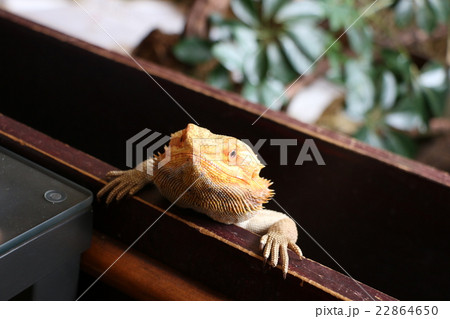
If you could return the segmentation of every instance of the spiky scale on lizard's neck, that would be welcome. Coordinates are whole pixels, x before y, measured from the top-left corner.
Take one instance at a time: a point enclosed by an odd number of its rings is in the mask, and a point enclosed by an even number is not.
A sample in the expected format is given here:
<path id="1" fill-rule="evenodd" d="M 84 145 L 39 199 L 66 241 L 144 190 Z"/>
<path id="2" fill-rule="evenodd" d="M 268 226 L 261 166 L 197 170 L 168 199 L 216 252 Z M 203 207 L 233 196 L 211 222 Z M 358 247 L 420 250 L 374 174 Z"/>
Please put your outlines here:
<path id="1" fill-rule="evenodd" d="M 242 142 L 232 137 L 213 134 L 209 130 L 190 124 L 185 129 L 172 134 L 169 146 L 165 148 L 165 152 L 155 157 L 154 172 L 154 182 L 164 196 L 173 201 L 177 200 L 177 205 L 193 209 L 206 214 L 217 221 L 228 224 L 243 221 L 253 216 L 253 212 L 262 209 L 264 204 L 273 196 L 273 191 L 269 189 L 271 182 L 259 176 L 260 170 L 264 167 L 250 148 Z M 186 191 L 182 198 L 177 198 Z"/>

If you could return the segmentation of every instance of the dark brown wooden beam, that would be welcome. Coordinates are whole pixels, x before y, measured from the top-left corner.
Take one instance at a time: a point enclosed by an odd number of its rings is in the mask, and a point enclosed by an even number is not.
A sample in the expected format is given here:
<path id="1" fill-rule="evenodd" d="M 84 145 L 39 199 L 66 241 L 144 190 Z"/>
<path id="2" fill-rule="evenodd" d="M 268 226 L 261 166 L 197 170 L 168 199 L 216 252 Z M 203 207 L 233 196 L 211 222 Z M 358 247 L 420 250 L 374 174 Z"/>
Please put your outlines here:
<path id="1" fill-rule="evenodd" d="M 94 204 L 94 221 L 97 229 L 116 238 L 121 238 L 125 244 L 130 244 L 150 226 L 157 218 L 162 217 L 136 245 L 136 249 L 173 267 L 205 285 L 234 299 L 249 300 L 372 300 L 393 300 L 393 298 L 309 259 L 300 260 L 290 251 L 291 264 L 287 279 L 283 281 L 280 269 L 271 270 L 263 266 L 261 253 L 258 247 L 260 237 L 234 225 L 223 225 L 192 211 L 173 208 L 169 211 L 165 210 L 170 204 L 153 188 L 122 202 L 107 207 L 99 202 Z M 86 154 L 0 114 L 0 144 L 90 189 L 95 193 L 105 182 L 102 178 L 112 167 Z M 100 254 L 90 264 L 104 264 L 105 257 Z"/>
<path id="2" fill-rule="evenodd" d="M 102 281 L 132 297 L 139 300 L 150 300 L 207 301 L 211 301 L 226 300 L 225 296 L 213 291 L 205 286 L 186 277 L 163 264 L 133 249 L 129 250 L 121 257 L 120 257 L 128 247 L 125 245 L 105 235 L 98 232 L 94 232 L 91 248 L 82 255 L 82 269 L 95 278 L 101 275 L 109 268 L 102 278 Z"/>

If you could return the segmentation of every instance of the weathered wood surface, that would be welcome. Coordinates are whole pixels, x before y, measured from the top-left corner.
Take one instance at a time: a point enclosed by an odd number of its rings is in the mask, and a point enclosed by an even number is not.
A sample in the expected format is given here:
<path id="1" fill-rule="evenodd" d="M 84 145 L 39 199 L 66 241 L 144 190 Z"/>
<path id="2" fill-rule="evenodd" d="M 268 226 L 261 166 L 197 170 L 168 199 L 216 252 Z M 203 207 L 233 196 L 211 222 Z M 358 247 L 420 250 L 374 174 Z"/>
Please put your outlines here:
<path id="1" fill-rule="evenodd" d="M 280 165 L 279 149 L 266 141 L 259 152 L 268 165 L 261 174 L 274 181 L 275 199 L 344 268 L 354 277 L 383 291 L 402 299 L 450 299 L 448 270 L 450 266 L 450 234 L 446 228 L 450 223 L 450 176 L 438 170 L 366 145 L 354 140 L 314 126 L 304 124 L 269 110 L 255 125 L 251 125 L 265 108 L 245 101 L 237 95 L 217 90 L 173 71 L 139 60 L 141 65 L 194 119 L 214 132 L 247 139 L 254 143 L 259 139 L 288 138 L 297 140 L 298 146 L 288 153 L 288 165 Z M 146 127 L 168 135 L 193 121 L 128 57 L 101 49 L 0 11 L 0 33 L 4 46 L 0 53 L 1 68 L 0 87 L 2 94 L 1 112 L 102 160 L 98 165 L 79 163 L 76 167 L 88 166 L 86 171 L 94 170 L 95 180 L 78 173 L 78 179 L 87 179 L 94 190 L 102 184 L 100 180 L 111 165 L 125 169 L 125 141 Z M 108 211 L 99 206 L 95 224 L 97 228 L 127 244 L 155 217 L 136 212 L 148 210 L 160 213 L 170 204 L 161 198 L 153 188 L 148 188 L 140 197 L 111 207 Z M 232 242 L 252 242 L 249 248 L 256 256 L 243 253 L 251 260 L 259 256 L 254 235 L 225 226 L 210 225 L 208 220 L 192 213 L 174 209 L 172 224 L 182 223 L 178 216 L 189 216 L 195 223 L 202 222 L 202 228 L 195 228 L 197 233 L 210 234 L 209 226 L 221 236 L 239 234 Z M 301 166 L 294 165 L 301 146 L 306 138 L 313 138 L 327 165 L 319 166 L 309 162 Z M 340 267 L 302 230 L 299 242 L 305 254 L 312 259 L 341 271 Z M 317 264 L 307 261 L 298 265 L 308 265 L 307 269 L 313 269 Z M 155 248 L 143 245 L 142 249 L 162 254 Z M 165 216 L 155 226 L 165 227 Z M 195 273 L 191 266 L 184 264 L 185 271 Z M 278 276 L 280 271 L 271 271 L 267 276 Z M 273 201 L 268 207 L 281 210 Z M 129 211 L 126 221 L 120 211 Z M 214 237 L 206 236 L 205 245 Z M 180 252 L 180 263 L 186 254 Z M 223 246 L 224 252 L 232 246 Z M 288 285 L 289 280 L 279 285 Z"/>

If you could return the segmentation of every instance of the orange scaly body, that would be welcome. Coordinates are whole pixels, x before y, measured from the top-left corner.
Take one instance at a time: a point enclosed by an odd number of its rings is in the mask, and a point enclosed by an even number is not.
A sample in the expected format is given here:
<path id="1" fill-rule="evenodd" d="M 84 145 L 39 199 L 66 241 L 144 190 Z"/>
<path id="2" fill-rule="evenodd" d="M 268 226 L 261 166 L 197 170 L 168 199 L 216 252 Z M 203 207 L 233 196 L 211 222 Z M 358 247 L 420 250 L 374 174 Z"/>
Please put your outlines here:
<path id="1" fill-rule="evenodd" d="M 186 128 L 172 134 L 169 145 L 165 147 L 165 151 L 141 163 L 134 169 L 126 171 L 110 171 L 107 176 L 115 178 L 99 191 L 98 198 L 108 194 L 106 201 L 109 205 L 114 199 L 119 200 L 128 195 L 133 195 L 147 184 L 153 182 L 164 196 L 179 206 L 196 210 L 221 223 L 237 225 L 262 236 L 260 242 L 265 260 L 270 257 L 270 264 L 275 268 L 280 258 L 284 277 L 287 273 L 289 261 L 287 249 L 291 248 L 298 256 L 302 256 L 301 250 L 295 243 L 297 239 L 297 231 L 295 222 L 284 214 L 264 209 L 263 204 L 270 200 L 274 193 L 269 188 L 271 181 L 258 176 L 263 166 L 249 146 L 233 137 L 213 134 L 208 130 L 189 123 Z"/>

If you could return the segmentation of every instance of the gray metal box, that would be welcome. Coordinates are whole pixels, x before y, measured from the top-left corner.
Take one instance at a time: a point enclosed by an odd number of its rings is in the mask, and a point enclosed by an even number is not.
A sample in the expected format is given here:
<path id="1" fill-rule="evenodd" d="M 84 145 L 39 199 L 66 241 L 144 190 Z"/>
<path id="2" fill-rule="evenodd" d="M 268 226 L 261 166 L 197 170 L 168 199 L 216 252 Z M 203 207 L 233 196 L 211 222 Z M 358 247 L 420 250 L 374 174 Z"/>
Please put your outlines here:
<path id="1" fill-rule="evenodd" d="M 89 247 L 92 230 L 91 204 L 93 196 L 90 191 L 28 160 L 0 147 L 0 300 L 10 299 L 25 289 L 32 286 L 32 299 L 39 300 L 69 300 L 75 298 L 80 254 Z"/>

